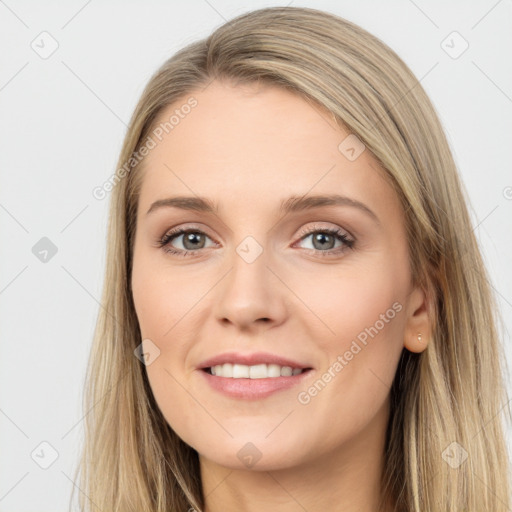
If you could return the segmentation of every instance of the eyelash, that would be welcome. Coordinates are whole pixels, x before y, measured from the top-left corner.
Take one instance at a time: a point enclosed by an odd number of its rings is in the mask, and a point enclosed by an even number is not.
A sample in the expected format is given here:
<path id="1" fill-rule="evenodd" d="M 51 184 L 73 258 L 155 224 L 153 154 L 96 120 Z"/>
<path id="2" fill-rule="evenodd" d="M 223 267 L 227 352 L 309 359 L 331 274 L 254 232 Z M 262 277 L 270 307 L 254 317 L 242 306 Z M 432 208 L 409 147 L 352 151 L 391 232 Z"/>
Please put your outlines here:
<path id="1" fill-rule="evenodd" d="M 343 231 L 338 228 L 319 228 L 315 226 L 313 228 L 301 233 L 299 240 L 300 241 L 315 233 L 319 233 L 332 235 L 338 238 L 345 246 L 325 251 L 321 251 L 317 249 L 306 249 L 318 253 L 323 257 L 333 256 L 341 253 L 348 249 L 353 249 L 355 241 L 347 236 Z M 173 248 L 170 244 L 171 241 L 181 235 L 192 233 L 208 235 L 199 229 L 189 228 L 179 228 L 166 233 L 158 242 L 158 246 L 168 253 L 182 257 L 194 257 L 196 253 L 201 251 L 201 249 L 193 250 L 178 250 Z"/>

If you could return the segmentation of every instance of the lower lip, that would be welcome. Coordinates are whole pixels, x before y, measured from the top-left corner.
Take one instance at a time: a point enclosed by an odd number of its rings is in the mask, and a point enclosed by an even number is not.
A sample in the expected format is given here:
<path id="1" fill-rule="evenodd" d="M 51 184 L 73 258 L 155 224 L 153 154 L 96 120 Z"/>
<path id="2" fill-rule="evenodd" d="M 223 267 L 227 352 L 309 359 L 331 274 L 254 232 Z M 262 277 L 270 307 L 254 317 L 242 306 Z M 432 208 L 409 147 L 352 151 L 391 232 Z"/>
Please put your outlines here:
<path id="1" fill-rule="evenodd" d="M 256 400 L 265 398 L 279 391 L 289 389 L 301 383 L 313 371 L 309 369 L 300 374 L 293 376 L 256 379 L 242 378 L 226 378 L 213 375 L 203 370 L 199 370 L 206 380 L 209 385 L 215 390 L 229 397 L 233 398 L 249 400 Z"/>

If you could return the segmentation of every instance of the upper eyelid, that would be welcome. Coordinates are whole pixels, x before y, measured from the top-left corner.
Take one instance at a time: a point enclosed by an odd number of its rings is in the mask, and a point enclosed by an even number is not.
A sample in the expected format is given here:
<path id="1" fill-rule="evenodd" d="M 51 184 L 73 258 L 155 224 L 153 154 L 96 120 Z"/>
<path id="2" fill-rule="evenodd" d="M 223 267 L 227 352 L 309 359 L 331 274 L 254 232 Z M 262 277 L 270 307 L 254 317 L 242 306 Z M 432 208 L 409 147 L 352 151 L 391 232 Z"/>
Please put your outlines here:
<path id="1" fill-rule="evenodd" d="M 163 238 L 169 235 L 177 238 L 189 232 L 199 232 L 206 235 L 213 240 L 216 241 L 215 237 L 210 235 L 207 229 L 201 227 L 191 226 L 186 226 L 179 225 L 169 229 L 165 231 L 162 237 Z"/>
<path id="2" fill-rule="evenodd" d="M 355 237 L 345 228 L 337 225 L 333 226 L 322 226 L 318 225 L 313 221 L 314 222 L 313 226 L 299 230 L 305 235 L 308 235 L 314 232 L 327 230 L 325 231 L 336 230 L 340 230 L 349 237 L 347 238 L 355 239 Z"/>

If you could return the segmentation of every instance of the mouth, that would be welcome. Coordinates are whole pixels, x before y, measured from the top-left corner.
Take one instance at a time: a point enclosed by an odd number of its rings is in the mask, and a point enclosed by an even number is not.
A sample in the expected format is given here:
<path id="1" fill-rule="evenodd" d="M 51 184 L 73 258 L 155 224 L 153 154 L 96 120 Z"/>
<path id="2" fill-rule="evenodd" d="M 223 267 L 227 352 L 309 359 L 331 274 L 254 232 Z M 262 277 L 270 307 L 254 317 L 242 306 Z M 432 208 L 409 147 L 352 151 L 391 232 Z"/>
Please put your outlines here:
<path id="1" fill-rule="evenodd" d="M 206 384 L 213 390 L 231 399 L 244 400 L 262 400 L 276 393 L 291 389 L 304 384 L 305 379 L 310 379 L 309 375 L 314 373 L 314 369 L 309 367 L 305 368 L 289 366 L 282 366 L 274 363 L 270 364 L 261 363 L 249 365 L 234 363 L 225 363 L 201 368 L 199 374 L 203 376 Z"/>
<path id="2" fill-rule="evenodd" d="M 306 379 L 315 372 L 314 368 L 299 359 L 295 360 L 280 355 L 267 352 L 241 353 L 233 351 L 217 355 L 204 361 L 197 366 L 198 373 L 204 377 L 204 381 L 212 390 L 232 399 L 253 400 L 262 400 L 276 393 L 291 389 L 303 384 Z"/>
<path id="3" fill-rule="evenodd" d="M 312 368 L 303 368 L 288 366 L 283 366 L 276 364 L 264 364 L 248 365 L 232 363 L 226 363 L 218 365 L 202 368 L 203 371 L 212 376 L 236 379 L 269 379 L 283 377 L 288 377 L 297 376 L 312 370 Z"/>

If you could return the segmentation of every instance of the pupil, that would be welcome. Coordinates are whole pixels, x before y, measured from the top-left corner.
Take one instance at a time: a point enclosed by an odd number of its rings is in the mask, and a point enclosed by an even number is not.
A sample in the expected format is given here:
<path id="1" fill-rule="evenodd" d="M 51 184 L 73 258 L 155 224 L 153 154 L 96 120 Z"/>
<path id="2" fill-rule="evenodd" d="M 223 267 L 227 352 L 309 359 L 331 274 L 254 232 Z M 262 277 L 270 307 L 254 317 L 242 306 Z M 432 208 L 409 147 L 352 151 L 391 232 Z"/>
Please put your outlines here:
<path id="1" fill-rule="evenodd" d="M 187 243 L 190 242 L 193 244 L 195 243 L 193 242 L 197 242 L 197 237 L 201 237 L 202 235 L 198 233 L 189 233 L 184 236 L 184 247 L 187 249 L 193 250 L 204 247 L 204 241 L 203 239 L 203 244 L 199 246 L 198 245 L 190 247 L 187 247 Z"/>
<path id="2" fill-rule="evenodd" d="M 326 243 L 326 238 L 329 239 L 330 237 L 331 241 L 330 239 L 331 243 L 333 240 L 333 236 L 325 233 L 319 233 L 321 234 L 317 234 L 314 238 L 314 242 L 315 248 L 325 249 L 326 248 L 325 241 Z M 316 247 L 316 242 L 320 243 L 320 247 Z M 332 244 L 328 244 L 329 246 Z M 327 248 L 331 248 L 333 247 L 329 247 Z"/>

